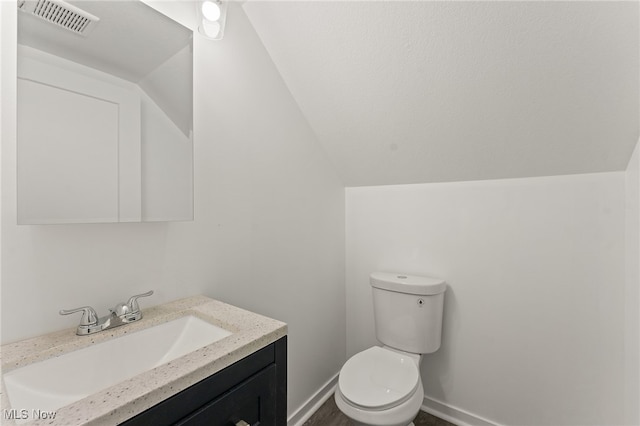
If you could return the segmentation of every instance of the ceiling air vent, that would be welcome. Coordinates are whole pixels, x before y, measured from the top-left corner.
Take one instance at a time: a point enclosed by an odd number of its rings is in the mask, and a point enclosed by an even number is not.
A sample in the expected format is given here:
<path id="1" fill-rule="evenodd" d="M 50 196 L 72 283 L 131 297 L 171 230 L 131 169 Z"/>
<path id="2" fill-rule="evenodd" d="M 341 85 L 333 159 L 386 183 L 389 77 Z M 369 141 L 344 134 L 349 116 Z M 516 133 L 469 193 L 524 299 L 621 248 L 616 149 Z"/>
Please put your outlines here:
<path id="1" fill-rule="evenodd" d="M 99 18 L 79 8 L 61 0 L 24 0 L 18 2 L 18 9 L 77 34 L 86 36 L 98 22 Z"/>

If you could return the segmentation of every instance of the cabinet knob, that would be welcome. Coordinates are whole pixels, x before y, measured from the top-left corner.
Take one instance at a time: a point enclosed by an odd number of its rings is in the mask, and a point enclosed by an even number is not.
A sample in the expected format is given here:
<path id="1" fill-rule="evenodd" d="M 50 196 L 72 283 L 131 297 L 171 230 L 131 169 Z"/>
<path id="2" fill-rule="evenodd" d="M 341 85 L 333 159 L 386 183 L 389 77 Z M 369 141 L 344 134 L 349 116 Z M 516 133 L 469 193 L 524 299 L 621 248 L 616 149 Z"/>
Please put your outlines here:
<path id="1" fill-rule="evenodd" d="M 241 421 L 236 422 L 235 426 L 251 426 L 251 425 L 243 420 L 239 420 Z"/>

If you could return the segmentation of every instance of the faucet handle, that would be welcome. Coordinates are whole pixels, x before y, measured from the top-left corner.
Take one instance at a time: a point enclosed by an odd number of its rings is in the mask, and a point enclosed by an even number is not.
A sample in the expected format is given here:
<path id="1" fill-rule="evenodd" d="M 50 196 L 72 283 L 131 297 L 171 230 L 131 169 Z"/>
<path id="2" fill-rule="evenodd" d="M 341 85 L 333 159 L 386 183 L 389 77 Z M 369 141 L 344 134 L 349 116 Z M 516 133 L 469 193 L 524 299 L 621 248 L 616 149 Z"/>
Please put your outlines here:
<path id="1" fill-rule="evenodd" d="M 97 314 L 93 308 L 89 306 L 84 306 L 86 307 L 81 307 L 73 309 L 67 310 L 60 310 L 59 313 L 61 315 L 67 315 L 78 312 L 82 311 L 83 313 L 80 323 L 81 326 L 86 326 L 93 325 L 97 324 L 98 320 L 97 318 Z"/>
<path id="2" fill-rule="evenodd" d="M 137 299 L 141 297 L 146 297 L 151 296 L 154 292 L 152 289 L 151 291 L 141 294 L 130 297 L 127 303 L 127 305 L 129 308 L 131 313 L 136 313 L 141 310 L 140 309 L 138 304 Z"/>
<path id="3" fill-rule="evenodd" d="M 123 303 L 119 303 L 113 308 L 109 309 L 109 311 L 117 316 L 122 317 L 131 314 L 132 312 L 128 304 Z"/>

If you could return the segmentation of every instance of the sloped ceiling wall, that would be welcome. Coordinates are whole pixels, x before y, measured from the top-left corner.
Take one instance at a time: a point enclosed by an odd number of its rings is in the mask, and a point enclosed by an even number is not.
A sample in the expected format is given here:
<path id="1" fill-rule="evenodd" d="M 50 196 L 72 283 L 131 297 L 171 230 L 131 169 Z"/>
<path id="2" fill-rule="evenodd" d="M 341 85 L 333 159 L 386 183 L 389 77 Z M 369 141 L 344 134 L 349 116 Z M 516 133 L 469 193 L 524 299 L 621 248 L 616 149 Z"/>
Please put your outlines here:
<path id="1" fill-rule="evenodd" d="M 247 1 L 243 7 L 282 76 L 346 186 L 473 180 L 624 170 L 639 136 L 639 2 L 498 2 L 362 1 L 276 2 Z"/>

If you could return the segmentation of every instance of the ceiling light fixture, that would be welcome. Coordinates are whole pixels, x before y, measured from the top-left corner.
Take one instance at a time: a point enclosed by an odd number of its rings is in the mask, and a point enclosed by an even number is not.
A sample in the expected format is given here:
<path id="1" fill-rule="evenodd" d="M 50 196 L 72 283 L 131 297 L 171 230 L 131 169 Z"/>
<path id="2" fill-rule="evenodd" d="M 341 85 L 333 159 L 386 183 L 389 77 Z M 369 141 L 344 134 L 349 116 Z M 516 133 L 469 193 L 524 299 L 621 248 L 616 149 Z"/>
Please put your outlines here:
<path id="1" fill-rule="evenodd" d="M 198 29 L 201 34 L 210 39 L 215 40 L 221 40 L 223 37 L 226 18 L 227 1 L 217 0 L 206 0 L 197 2 L 198 17 L 200 22 Z"/>

